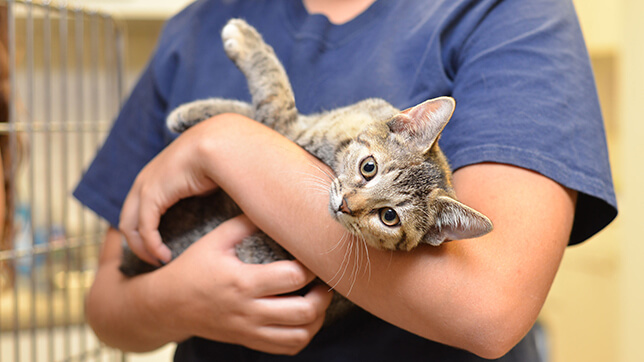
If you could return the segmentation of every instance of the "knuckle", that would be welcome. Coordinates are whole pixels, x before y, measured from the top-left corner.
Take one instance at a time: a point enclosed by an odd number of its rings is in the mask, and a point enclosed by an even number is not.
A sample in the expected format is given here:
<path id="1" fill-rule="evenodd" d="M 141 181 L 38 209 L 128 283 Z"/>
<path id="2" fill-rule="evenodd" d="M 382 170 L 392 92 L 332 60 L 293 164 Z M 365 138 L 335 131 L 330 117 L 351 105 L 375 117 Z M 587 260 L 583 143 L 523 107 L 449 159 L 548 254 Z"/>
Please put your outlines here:
<path id="1" fill-rule="evenodd" d="M 118 230 L 127 238 L 133 237 L 136 232 L 135 227 L 134 220 L 130 218 L 125 217 L 122 214 L 120 220 L 119 218 Z"/>
<path id="2" fill-rule="evenodd" d="M 306 303 L 299 311 L 299 316 L 302 321 L 307 324 L 311 323 L 315 321 L 319 318 L 319 313 L 317 309 L 310 303 Z"/>
<path id="3" fill-rule="evenodd" d="M 302 329 L 295 333 L 294 334 L 292 338 L 292 347 L 296 353 L 300 351 L 309 344 L 313 336 L 307 329 Z"/>
<path id="4" fill-rule="evenodd" d="M 306 274 L 302 272 L 302 270 L 296 267 L 292 267 L 288 268 L 285 274 L 285 278 L 288 282 L 292 289 L 295 290 L 299 289 L 305 286 L 307 282 Z"/>
<path id="5" fill-rule="evenodd" d="M 152 188 L 153 187 L 145 187 L 140 190 L 140 197 L 141 203 L 146 202 L 150 202 L 155 199 L 156 193 Z"/>
<path id="6" fill-rule="evenodd" d="M 235 277 L 232 282 L 235 292 L 239 295 L 247 295 L 251 294 L 254 289 L 255 291 L 255 286 L 253 282 L 248 278 Z"/>

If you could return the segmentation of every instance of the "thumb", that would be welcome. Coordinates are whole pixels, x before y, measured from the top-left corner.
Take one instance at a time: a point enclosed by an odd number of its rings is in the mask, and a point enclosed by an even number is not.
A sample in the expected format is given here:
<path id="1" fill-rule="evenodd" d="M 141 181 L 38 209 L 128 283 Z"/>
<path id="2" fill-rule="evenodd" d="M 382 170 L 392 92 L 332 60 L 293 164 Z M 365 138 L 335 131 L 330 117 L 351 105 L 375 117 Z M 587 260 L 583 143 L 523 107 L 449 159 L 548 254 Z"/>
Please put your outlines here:
<path id="1" fill-rule="evenodd" d="M 230 249 L 247 237 L 254 234 L 259 230 L 244 214 L 240 215 L 225 221 L 203 237 L 202 240 L 216 240 L 216 245 L 222 249 Z"/>

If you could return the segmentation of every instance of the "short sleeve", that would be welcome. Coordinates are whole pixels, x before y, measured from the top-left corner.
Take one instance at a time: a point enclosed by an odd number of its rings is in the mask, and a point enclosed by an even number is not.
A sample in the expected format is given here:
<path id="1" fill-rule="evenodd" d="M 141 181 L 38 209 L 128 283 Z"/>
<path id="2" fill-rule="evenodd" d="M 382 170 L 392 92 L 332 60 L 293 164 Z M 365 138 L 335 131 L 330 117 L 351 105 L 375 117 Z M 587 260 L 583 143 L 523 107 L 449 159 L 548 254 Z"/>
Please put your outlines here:
<path id="1" fill-rule="evenodd" d="M 203 49 L 204 44 L 210 44 L 222 23 L 221 18 L 226 16 L 222 12 L 225 3 L 234 8 L 240 4 L 199 0 L 192 3 L 165 23 L 156 48 L 150 62 L 140 77 L 119 114 L 106 140 L 74 191 L 74 196 L 81 202 L 113 225 L 118 226 L 120 211 L 124 200 L 135 178 L 143 167 L 176 137 L 165 126 L 165 120 L 168 112 L 179 104 L 205 96 L 211 88 L 207 88 L 199 96 L 195 96 L 194 88 L 212 87 L 212 70 L 207 68 L 209 63 L 203 59 L 212 54 L 211 48 Z M 202 72 L 204 68 L 209 72 Z"/>
<path id="2" fill-rule="evenodd" d="M 80 201 L 114 226 L 118 225 L 121 206 L 136 176 L 146 163 L 162 150 L 166 143 L 164 123 L 166 109 L 164 100 L 161 96 L 156 85 L 151 64 L 143 73 L 117 118 L 109 135 L 74 192 L 74 196 Z"/>
<path id="3" fill-rule="evenodd" d="M 607 152 L 604 128 L 590 61 L 572 3 L 567 0 L 509 1 L 488 2 L 495 4 L 487 9 L 453 57 L 454 75 L 453 95 L 457 102 L 456 111 L 440 142 L 454 169 L 479 162 L 496 162 L 510 164 L 536 171 L 579 193 L 571 244 L 583 241 L 603 228 L 616 216 L 616 204 Z"/>

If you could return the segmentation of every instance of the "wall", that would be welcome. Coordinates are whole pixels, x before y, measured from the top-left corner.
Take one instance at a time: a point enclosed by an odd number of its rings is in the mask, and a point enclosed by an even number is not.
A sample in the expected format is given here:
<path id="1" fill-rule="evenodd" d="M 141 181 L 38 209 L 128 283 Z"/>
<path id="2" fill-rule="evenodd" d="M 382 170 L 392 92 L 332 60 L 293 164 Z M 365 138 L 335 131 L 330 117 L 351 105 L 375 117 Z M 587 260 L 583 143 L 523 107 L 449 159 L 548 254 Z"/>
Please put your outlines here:
<path id="1" fill-rule="evenodd" d="M 637 0 L 604 1 L 598 0 L 576 0 L 575 3 L 591 53 L 607 128 L 610 152 L 620 211 L 618 219 L 604 231 L 581 246 L 569 248 L 564 259 L 561 269 L 542 314 L 543 319 L 551 333 L 553 361 L 620 361 L 627 362 L 644 361 L 641 343 L 644 333 L 644 264 L 640 259 L 644 252 L 641 233 L 642 206 L 644 206 L 644 163 L 641 159 L 644 149 L 641 138 L 644 134 L 642 103 L 644 91 L 644 72 L 641 66 L 644 62 L 644 25 L 641 20 L 644 9 L 644 2 Z"/>
<path id="2" fill-rule="evenodd" d="M 552 362 L 579 361 L 616 361 L 620 351 L 620 315 L 618 307 L 620 298 L 620 280 L 622 269 L 620 263 L 621 246 L 619 242 L 620 218 L 595 237 L 582 244 L 567 249 L 561 267 L 541 315 L 541 319 L 549 333 Z M 621 198 L 621 176 L 622 162 L 619 150 L 619 72 L 621 37 L 620 17 L 621 11 L 621 2 L 608 2 L 596 0 L 575 0 L 576 6 L 592 60 L 605 122 L 614 177 L 617 185 L 618 198 Z"/>
<path id="3" fill-rule="evenodd" d="M 621 247 L 620 302 L 618 306 L 620 319 L 620 360 L 626 362 L 644 361 L 644 350 L 641 345 L 644 335 L 644 265 L 641 259 L 644 254 L 644 246 L 641 229 L 644 203 L 644 163 L 641 158 L 644 153 L 644 144 L 642 140 L 644 129 L 642 101 L 644 100 L 644 71 L 641 66 L 644 62 L 644 24 L 641 18 L 644 13 L 644 2 L 640 0 L 625 0 L 623 16 L 624 45 L 621 49 L 620 66 L 620 100 L 619 147 L 623 160 L 619 175 L 622 179 L 621 210 L 622 214 L 619 233 Z"/>

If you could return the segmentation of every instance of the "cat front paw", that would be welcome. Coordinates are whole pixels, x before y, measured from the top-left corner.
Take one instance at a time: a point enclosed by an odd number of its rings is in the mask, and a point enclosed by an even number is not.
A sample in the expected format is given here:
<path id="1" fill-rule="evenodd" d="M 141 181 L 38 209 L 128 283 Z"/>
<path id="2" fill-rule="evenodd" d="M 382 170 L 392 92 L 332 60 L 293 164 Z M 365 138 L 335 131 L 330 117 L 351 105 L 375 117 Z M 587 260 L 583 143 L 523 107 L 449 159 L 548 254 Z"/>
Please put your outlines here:
<path id="1" fill-rule="evenodd" d="M 221 35 L 224 46 L 224 50 L 230 59 L 236 62 L 241 59 L 246 59 L 253 49 L 256 49 L 264 43 L 259 33 L 242 19 L 230 19 L 222 30 Z"/>
<path id="2" fill-rule="evenodd" d="M 185 104 L 178 107 L 169 114 L 166 120 L 166 125 L 169 130 L 175 133 L 181 133 L 198 123 L 212 116 L 211 111 L 211 101 L 207 100 L 200 100 Z"/>
<path id="3" fill-rule="evenodd" d="M 180 106 L 174 110 L 170 113 L 166 120 L 166 125 L 169 130 L 175 133 L 180 133 L 186 130 L 189 126 L 186 121 L 184 116 L 187 110 L 185 106 Z"/>

